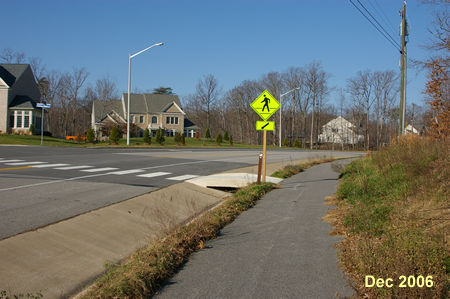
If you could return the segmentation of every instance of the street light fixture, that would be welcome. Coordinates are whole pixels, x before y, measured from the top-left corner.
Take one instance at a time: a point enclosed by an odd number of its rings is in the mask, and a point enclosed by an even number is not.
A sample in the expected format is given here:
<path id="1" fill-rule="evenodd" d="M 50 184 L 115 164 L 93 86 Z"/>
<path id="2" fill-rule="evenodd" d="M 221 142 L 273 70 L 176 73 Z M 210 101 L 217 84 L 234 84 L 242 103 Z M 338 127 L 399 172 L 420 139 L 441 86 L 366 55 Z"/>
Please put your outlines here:
<path id="1" fill-rule="evenodd" d="M 293 89 L 292 89 L 285 93 L 284 94 L 280 94 L 280 107 L 279 111 L 280 115 L 279 132 L 279 147 L 280 147 L 283 145 L 281 144 L 282 140 L 281 134 L 282 114 L 282 97 L 296 90 L 300 89 L 301 88 L 297 87 Z"/>
<path id="2" fill-rule="evenodd" d="M 131 144 L 130 143 L 130 96 L 131 76 L 131 59 L 136 56 L 148 50 L 153 47 L 157 46 L 161 46 L 165 43 L 161 42 L 152 45 L 134 54 L 129 54 L 129 64 L 128 83 L 128 93 L 127 112 L 127 145 Z"/>

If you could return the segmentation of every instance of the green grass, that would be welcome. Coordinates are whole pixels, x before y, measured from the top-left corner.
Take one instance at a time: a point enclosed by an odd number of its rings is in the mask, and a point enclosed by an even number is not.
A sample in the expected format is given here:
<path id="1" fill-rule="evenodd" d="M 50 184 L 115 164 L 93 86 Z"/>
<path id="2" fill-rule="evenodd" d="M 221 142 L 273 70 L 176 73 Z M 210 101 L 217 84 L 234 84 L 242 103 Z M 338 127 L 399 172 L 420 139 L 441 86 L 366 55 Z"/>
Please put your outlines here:
<path id="1" fill-rule="evenodd" d="M 174 137 L 165 137 L 165 141 L 163 145 L 156 143 L 153 137 L 150 145 L 144 143 L 143 137 L 136 137 L 130 138 L 130 144 L 128 147 L 126 143 L 126 137 L 119 140 L 118 144 L 110 144 L 108 141 L 96 142 L 92 144 L 84 142 L 69 141 L 64 139 L 44 136 L 44 140 L 43 145 L 48 146 L 58 146 L 81 147 L 121 147 L 152 148 L 168 147 L 172 148 L 195 147 L 222 148 L 261 148 L 263 145 L 256 145 L 234 142 L 232 146 L 227 142 L 220 143 L 222 144 L 218 146 L 214 139 L 199 138 L 198 140 L 194 138 L 186 138 L 184 146 L 178 144 L 174 141 Z M 27 135 L 14 135 L 0 134 L 0 144 L 19 145 L 40 145 L 41 137 L 35 135 L 31 136 Z M 277 149 L 277 146 L 268 146 L 267 149 Z"/>
<path id="2" fill-rule="evenodd" d="M 359 296 L 372 298 L 444 298 L 449 295 L 450 279 L 448 232 L 450 228 L 448 217 L 450 170 L 448 140 L 436 140 L 405 137 L 390 147 L 374 153 L 368 158 L 353 162 L 347 166 L 342 174 L 342 180 L 337 193 L 338 208 L 332 212 L 337 230 L 343 233 L 346 237 L 338 246 L 341 251 L 340 257 L 341 263 L 348 273 Z M 434 287 L 430 288 L 398 288 L 400 275 L 411 276 L 433 276 Z M 364 275 L 394 279 L 395 283 L 393 288 L 364 288 Z"/>

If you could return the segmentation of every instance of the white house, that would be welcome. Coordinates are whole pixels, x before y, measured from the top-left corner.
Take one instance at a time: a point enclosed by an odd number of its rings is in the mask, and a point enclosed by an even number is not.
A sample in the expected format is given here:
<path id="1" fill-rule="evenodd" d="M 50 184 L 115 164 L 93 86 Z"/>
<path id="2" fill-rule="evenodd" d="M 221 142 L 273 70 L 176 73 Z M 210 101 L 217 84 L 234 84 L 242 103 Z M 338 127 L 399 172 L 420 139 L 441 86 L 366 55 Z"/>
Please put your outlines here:
<path id="1" fill-rule="evenodd" d="M 419 131 L 410 124 L 409 123 L 405 129 L 406 133 L 409 134 L 414 134 L 419 135 Z"/>
<path id="2" fill-rule="evenodd" d="M 319 143 L 327 143 L 350 144 L 355 144 L 359 142 L 364 140 L 364 135 L 359 135 L 355 133 L 355 126 L 351 123 L 342 117 L 340 116 L 325 124 L 322 128 L 322 132 L 319 136 Z"/>

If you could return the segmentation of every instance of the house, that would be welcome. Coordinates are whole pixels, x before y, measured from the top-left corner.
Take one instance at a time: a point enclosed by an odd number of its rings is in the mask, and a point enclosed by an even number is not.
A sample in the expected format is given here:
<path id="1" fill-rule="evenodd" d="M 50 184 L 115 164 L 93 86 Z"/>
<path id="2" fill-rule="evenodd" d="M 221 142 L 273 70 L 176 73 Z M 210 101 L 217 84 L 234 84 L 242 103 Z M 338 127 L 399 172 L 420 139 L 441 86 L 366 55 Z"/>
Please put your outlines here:
<path id="1" fill-rule="evenodd" d="M 40 92 L 31 68 L 29 64 L 0 64 L 0 133 L 11 133 L 28 134 L 30 125 L 33 124 L 36 130 L 40 132 L 41 120 L 41 109 L 36 108 L 36 104 L 40 102 Z"/>
<path id="2" fill-rule="evenodd" d="M 142 137 L 145 129 L 148 128 L 153 136 L 159 128 L 163 128 L 165 136 L 174 136 L 176 132 L 184 133 L 186 137 L 193 137 L 200 128 L 186 118 L 186 113 L 182 110 L 178 95 L 152 94 L 130 94 L 130 123 L 134 124 L 134 129 L 129 132 Z M 92 115 L 92 127 L 95 131 L 99 140 L 104 139 L 108 136 L 110 126 L 117 126 L 126 129 L 127 117 L 126 112 L 128 100 L 128 94 L 123 94 L 121 100 L 101 101 L 97 100 L 93 102 Z"/>
<path id="3" fill-rule="evenodd" d="M 328 143 L 351 144 L 355 144 L 364 140 L 364 135 L 359 135 L 355 133 L 355 126 L 351 123 L 342 117 L 340 116 L 325 124 L 322 128 L 322 132 L 319 136 L 319 143 Z"/>
<path id="4" fill-rule="evenodd" d="M 411 134 L 420 135 L 419 131 L 410 124 L 408 124 L 405 129 L 406 133 L 407 134 Z"/>

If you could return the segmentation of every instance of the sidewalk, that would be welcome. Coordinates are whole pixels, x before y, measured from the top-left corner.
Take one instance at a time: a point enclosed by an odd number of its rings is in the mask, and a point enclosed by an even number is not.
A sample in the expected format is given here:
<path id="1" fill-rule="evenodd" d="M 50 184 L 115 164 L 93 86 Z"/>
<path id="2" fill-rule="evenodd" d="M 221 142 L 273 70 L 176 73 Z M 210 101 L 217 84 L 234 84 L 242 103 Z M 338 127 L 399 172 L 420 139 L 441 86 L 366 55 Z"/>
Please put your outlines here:
<path id="1" fill-rule="evenodd" d="M 207 243 L 204 249 L 194 254 L 183 268 L 163 288 L 157 298 L 333 298 L 337 295 L 342 296 L 351 296 L 353 292 L 346 282 L 338 266 L 335 244 L 339 238 L 328 234 L 332 227 L 321 219 L 331 207 L 324 205 L 324 198 L 336 192 L 338 174 L 331 169 L 331 162 L 313 167 L 304 172 L 283 181 L 280 188 L 269 193 L 252 208 L 244 213 L 232 223 L 223 229 L 220 237 Z M 346 163 L 344 161 L 333 163 Z"/>

